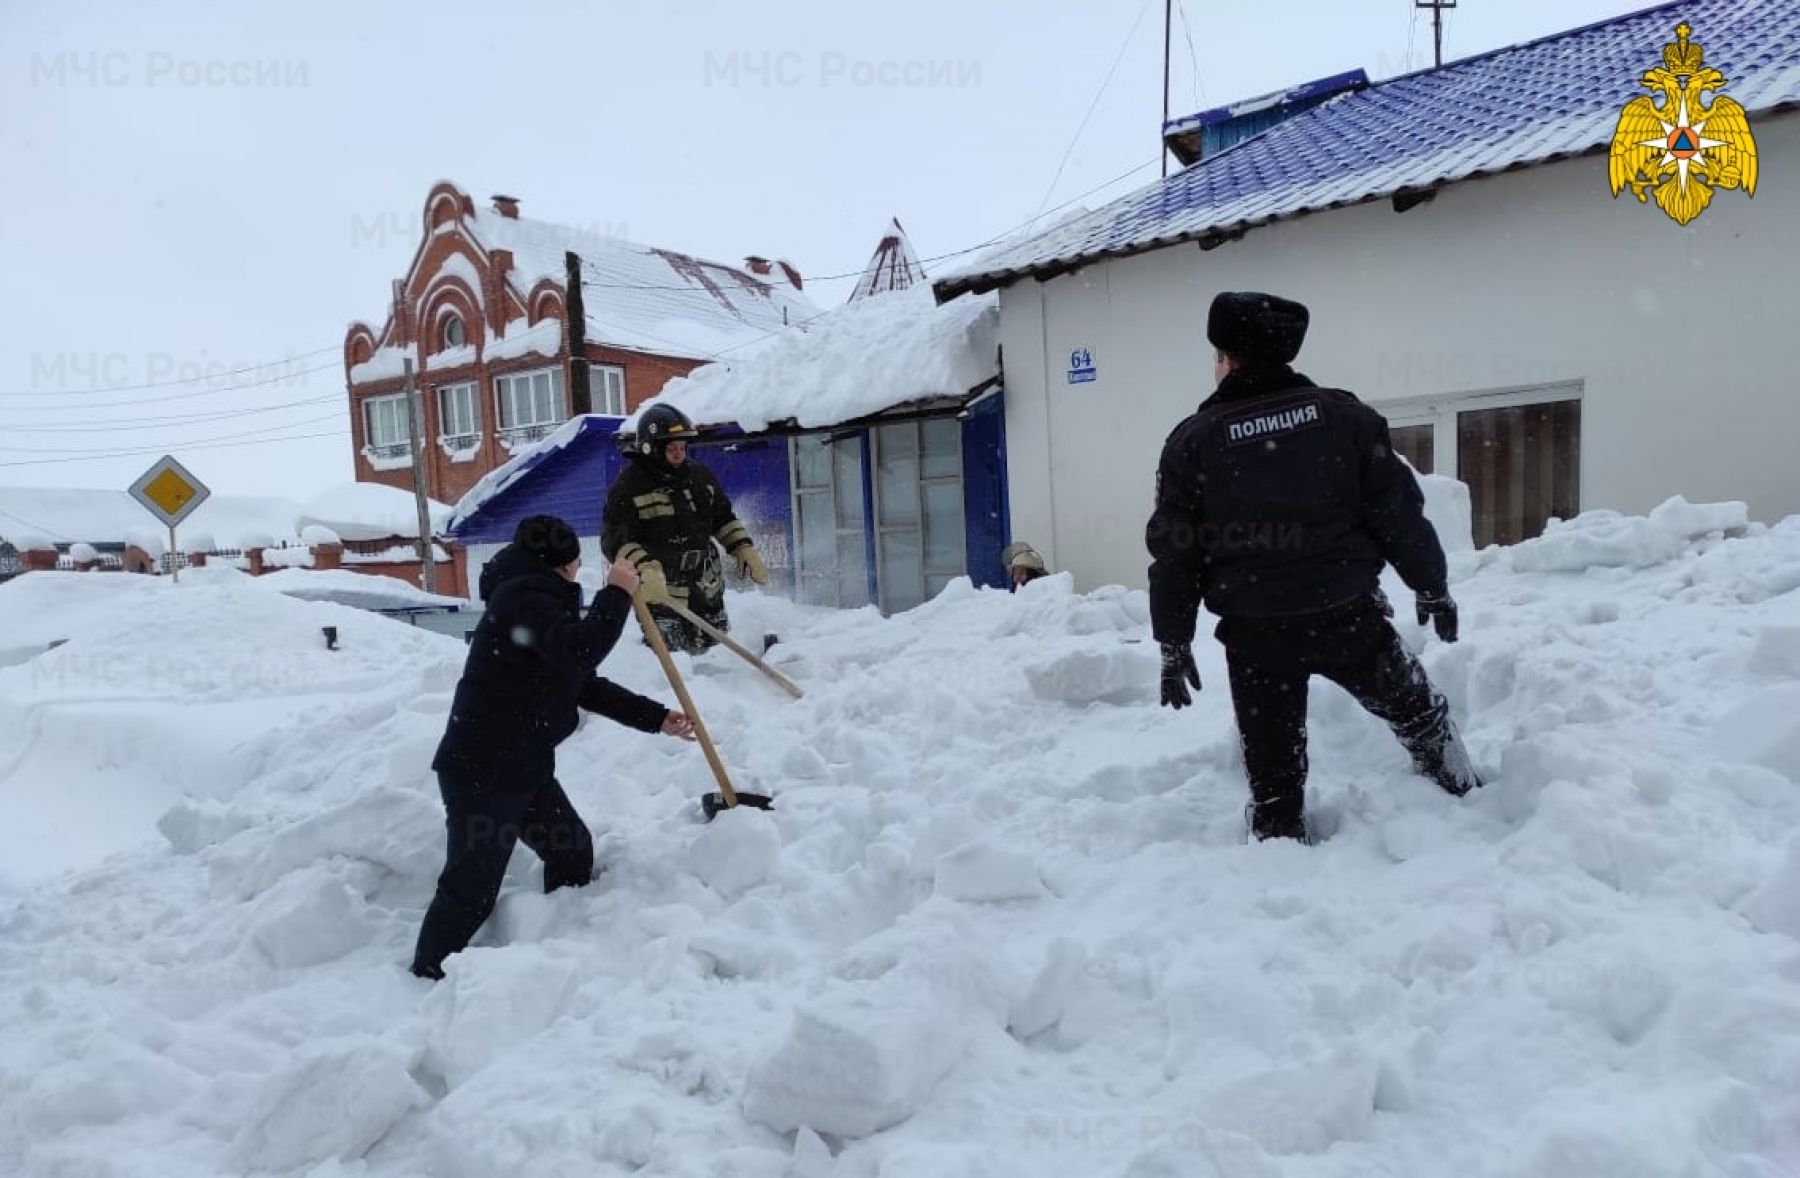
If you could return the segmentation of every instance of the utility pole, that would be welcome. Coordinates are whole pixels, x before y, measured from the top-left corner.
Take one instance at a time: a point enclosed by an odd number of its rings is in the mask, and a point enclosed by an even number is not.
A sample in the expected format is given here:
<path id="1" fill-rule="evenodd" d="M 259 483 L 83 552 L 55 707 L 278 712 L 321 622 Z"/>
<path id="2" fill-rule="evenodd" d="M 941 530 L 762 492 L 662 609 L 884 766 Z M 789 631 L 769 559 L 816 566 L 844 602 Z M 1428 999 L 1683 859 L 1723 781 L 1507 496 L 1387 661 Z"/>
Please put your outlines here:
<path id="1" fill-rule="evenodd" d="M 1164 135 L 1169 118 L 1170 86 L 1170 65 L 1173 0 L 1165 0 L 1165 29 L 1163 75 L 1163 101 L 1162 122 L 1159 128 L 1159 154 L 1161 162 L 1161 173 L 1164 179 L 1168 176 L 1168 147 Z"/>
<path id="2" fill-rule="evenodd" d="M 421 393 L 416 387 L 412 359 L 407 357 L 402 361 L 409 418 L 409 437 L 412 465 L 412 478 L 417 511 L 419 555 L 422 575 L 422 588 L 429 593 L 437 593 L 434 553 L 434 542 L 430 523 L 423 458 L 424 413 Z"/>
<path id="3" fill-rule="evenodd" d="M 1443 10 L 1457 8 L 1457 0 L 1415 0 L 1415 9 L 1431 9 L 1433 13 L 1434 41 L 1434 68 L 1442 67 L 1442 30 Z"/>

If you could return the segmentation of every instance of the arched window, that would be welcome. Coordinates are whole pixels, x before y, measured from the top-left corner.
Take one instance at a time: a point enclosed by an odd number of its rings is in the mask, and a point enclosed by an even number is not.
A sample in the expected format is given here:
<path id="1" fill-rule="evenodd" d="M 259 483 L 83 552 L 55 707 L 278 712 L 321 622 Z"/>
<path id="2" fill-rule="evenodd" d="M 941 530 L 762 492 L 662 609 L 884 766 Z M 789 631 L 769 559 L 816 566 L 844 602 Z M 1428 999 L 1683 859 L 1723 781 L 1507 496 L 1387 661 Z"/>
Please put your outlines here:
<path id="1" fill-rule="evenodd" d="M 459 316 L 452 314 L 445 317 L 442 324 L 442 343 L 445 348 L 454 348 L 463 346 L 465 342 L 465 335 L 463 322 Z"/>

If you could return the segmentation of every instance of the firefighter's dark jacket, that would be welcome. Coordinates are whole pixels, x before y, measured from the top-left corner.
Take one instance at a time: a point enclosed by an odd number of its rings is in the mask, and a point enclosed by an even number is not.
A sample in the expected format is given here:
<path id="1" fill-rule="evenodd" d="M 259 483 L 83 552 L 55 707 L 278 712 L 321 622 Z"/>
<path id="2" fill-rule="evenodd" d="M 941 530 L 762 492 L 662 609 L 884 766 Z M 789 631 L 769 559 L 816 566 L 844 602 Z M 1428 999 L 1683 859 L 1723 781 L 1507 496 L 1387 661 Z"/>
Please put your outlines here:
<path id="1" fill-rule="evenodd" d="M 728 496 L 711 471 L 691 458 L 676 467 L 659 458 L 633 456 L 608 492 L 603 515 L 601 550 L 609 561 L 621 556 L 639 566 L 651 560 L 659 563 L 672 589 L 698 584 L 707 565 L 716 561 L 711 543 L 715 537 L 729 555 L 754 542 L 749 530 L 736 516 Z"/>
<path id="2" fill-rule="evenodd" d="M 1165 441 L 1156 476 L 1155 507 L 1146 529 L 1152 634 L 1161 643 L 1191 642 L 1200 604 L 1222 619 L 1292 616 L 1322 611 L 1376 592 L 1383 563 L 1390 563 L 1414 592 L 1441 594 L 1447 591 L 1446 559 L 1434 529 L 1423 513 L 1423 495 L 1412 472 L 1394 452 L 1385 419 L 1347 391 L 1323 388 L 1286 366 L 1234 371 Z"/>

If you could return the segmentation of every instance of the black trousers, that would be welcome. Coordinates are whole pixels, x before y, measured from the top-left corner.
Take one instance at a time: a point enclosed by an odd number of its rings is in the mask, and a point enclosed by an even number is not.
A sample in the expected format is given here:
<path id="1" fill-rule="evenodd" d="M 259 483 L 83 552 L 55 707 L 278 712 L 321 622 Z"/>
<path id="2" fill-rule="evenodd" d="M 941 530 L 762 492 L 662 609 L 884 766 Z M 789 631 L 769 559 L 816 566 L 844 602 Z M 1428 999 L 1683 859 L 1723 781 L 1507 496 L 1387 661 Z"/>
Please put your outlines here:
<path id="1" fill-rule="evenodd" d="M 1298 837 L 1303 833 L 1304 789 L 1308 769 L 1306 716 L 1310 676 L 1321 675 L 1348 691 L 1364 709 L 1387 723 L 1410 754 L 1416 769 L 1456 796 L 1480 784 L 1452 722 L 1446 700 L 1432 686 L 1421 664 L 1407 651 L 1379 604 L 1371 599 L 1317 614 L 1277 619 L 1226 619 L 1215 631 L 1225 647 L 1229 679 L 1252 800 L 1251 825 L 1257 837 Z"/>
<path id="2" fill-rule="evenodd" d="M 649 610 L 666 646 L 671 650 L 682 650 L 697 655 L 710 649 L 717 644 L 713 638 L 686 620 L 660 606 L 652 606 Z M 729 622 L 722 597 L 707 599 L 691 595 L 685 606 L 689 611 L 719 631 L 729 632 Z"/>
<path id="3" fill-rule="evenodd" d="M 534 789 L 501 792 L 474 790 L 469 783 L 449 774 L 438 774 L 447 813 L 447 859 L 420 930 L 412 969 L 421 976 L 439 977 L 444 959 L 462 950 L 493 911 L 515 845 L 521 841 L 544 861 L 544 891 L 590 883 L 593 877 L 594 853 L 590 832 L 555 779 Z"/>

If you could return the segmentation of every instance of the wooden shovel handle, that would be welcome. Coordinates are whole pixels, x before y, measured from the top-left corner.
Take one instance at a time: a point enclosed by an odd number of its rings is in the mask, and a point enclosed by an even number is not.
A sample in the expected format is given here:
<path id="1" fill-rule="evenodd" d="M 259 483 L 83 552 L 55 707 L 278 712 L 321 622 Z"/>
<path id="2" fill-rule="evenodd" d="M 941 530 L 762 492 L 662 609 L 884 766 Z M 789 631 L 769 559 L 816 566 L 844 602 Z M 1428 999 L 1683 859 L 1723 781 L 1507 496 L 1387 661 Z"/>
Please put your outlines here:
<path id="1" fill-rule="evenodd" d="M 647 639 L 655 652 L 684 712 L 690 720 L 728 808 L 737 806 L 737 797 L 723 765 L 658 629 L 643 600 L 634 593 L 633 607 Z"/>
<path id="2" fill-rule="evenodd" d="M 795 699 L 803 698 L 804 691 L 789 678 L 768 664 L 758 656 L 732 638 L 725 632 L 713 626 L 682 605 L 672 600 L 664 603 L 666 607 L 696 627 L 752 664 L 776 682 Z"/>

